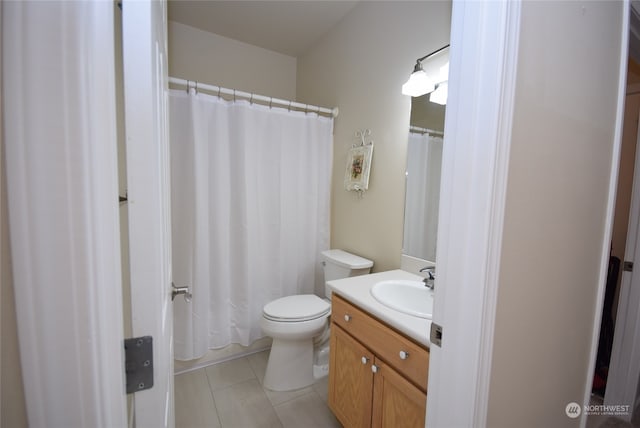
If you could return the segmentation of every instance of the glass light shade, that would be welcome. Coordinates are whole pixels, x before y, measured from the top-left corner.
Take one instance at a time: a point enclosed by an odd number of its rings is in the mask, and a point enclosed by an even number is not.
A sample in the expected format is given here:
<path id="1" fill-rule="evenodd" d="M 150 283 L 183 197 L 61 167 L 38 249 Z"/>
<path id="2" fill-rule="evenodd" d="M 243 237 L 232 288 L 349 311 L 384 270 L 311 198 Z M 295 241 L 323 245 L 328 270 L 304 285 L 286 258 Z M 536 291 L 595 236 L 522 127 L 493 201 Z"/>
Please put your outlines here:
<path id="1" fill-rule="evenodd" d="M 431 93 L 429 97 L 429 101 L 435 103 L 442 105 L 446 105 L 448 94 L 448 82 L 444 82 L 439 84 L 436 90 Z"/>
<path id="2" fill-rule="evenodd" d="M 448 61 L 445 65 L 440 68 L 440 74 L 439 81 L 442 82 L 446 82 L 448 81 L 449 71 L 449 63 Z"/>
<path id="3" fill-rule="evenodd" d="M 433 91 L 435 89 L 435 85 L 433 82 L 423 70 L 419 70 L 412 73 L 409 79 L 402 87 L 402 93 L 413 97 L 417 97 Z"/>

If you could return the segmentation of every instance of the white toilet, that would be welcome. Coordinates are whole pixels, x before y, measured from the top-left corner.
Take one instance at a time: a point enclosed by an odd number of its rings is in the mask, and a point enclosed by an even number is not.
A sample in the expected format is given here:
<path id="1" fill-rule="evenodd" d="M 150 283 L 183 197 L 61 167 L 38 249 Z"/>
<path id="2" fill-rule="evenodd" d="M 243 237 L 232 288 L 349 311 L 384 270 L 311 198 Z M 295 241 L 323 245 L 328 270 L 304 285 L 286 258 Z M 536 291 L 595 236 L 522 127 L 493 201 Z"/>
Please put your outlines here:
<path id="1" fill-rule="evenodd" d="M 322 251 L 325 286 L 325 299 L 312 294 L 287 296 L 273 301 L 264 306 L 261 326 L 264 333 L 273 338 L 273 341 L 263 383 L 266 388 L 276 391 L 287 391 L 301 388 L 311 385 L 316 379 L 326 375 L 328 370 L 329 318 L 331 311 L 330 301 L 331 293 L 326 281 L 368 274 L 373 265 L 373 261 L 337 249 Z"/>

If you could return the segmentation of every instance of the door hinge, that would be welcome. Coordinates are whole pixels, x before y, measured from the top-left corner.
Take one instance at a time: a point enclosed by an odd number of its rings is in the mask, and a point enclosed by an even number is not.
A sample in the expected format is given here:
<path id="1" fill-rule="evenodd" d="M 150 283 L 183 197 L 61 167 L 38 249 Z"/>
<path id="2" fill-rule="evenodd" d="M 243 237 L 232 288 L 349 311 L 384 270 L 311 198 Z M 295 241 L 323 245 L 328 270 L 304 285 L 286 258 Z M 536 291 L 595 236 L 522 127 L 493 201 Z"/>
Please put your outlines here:
<path id="1" fill-rule="evenodd" d="M 634 263 L 631 261 L 624 261 L 623 264 L 623 271 L 629 272 L 633 272 L 633 267 Z"/>
<path id="2" fill-rule="evenodd" d="M 153 340 L 151 336 L 144 336 L 142 337 L 125 339 L 124 343 L 125 353 L 126 391 L 127 394 L 149 389 L 153 387 Z"/>
<path id="3" fill-rule="evenodd" d="M 430 342 L 435 345 L 441 348 L 443 330 L 441 326 L 437 324 L 432 322 L 430 332 Z"/>

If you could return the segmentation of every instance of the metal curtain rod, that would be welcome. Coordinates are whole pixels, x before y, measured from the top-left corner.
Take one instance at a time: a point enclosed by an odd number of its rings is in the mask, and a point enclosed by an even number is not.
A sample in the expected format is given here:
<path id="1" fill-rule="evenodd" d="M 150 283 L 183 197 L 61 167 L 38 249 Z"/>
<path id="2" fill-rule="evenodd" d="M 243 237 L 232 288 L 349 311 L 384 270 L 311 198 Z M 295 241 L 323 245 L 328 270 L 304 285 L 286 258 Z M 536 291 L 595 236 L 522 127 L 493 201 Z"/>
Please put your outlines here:
<path id="1" fill-rule="evenodd" d="M 248 99 L 252 101 L 259 101 L 273 105 L 280 105 L 289 108 L 295 108 L 310 112 L 322 113 L 337 117 L 339 112 L 337 107 L 332 109 L 305 104 L 266 96 L 245 92 L 233 89 L 224 88 L 213 85 L 204 84 L 174 77 L 169 77 L 169 82 L 176 85 L 186 86 L 188 89 L 193 87 L 196 91 L 200 89 L 219 94 L 232 95 L 234 98 L 239 97 Z"/>
<path id="2" fill-rule="evenodd" d="M 410 131 L 418 132 L 420 133 L 432 135 L 444 136 L 444 134 L 442 131 L 432 130 L 433 129 L 424 128 L 416 126 L 410 126 Z"/>

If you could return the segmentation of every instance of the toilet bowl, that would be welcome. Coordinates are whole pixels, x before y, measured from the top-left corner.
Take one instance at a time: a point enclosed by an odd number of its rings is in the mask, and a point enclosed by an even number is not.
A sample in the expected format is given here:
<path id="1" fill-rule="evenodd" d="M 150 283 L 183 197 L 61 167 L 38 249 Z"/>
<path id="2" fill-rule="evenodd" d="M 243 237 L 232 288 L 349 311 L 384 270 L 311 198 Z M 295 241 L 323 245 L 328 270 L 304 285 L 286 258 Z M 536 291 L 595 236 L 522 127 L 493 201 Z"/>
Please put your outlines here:
<path id="1" fill-rule="evenodd" d="M 284 391 L 302 388 L 312 384 L 315 380 L 312 369 L 314 356 L 314 338 L 320 335 L 327 329 L 330 312 L 330 303 L 315 295 L 295 295 L 282 298 L 265 305 L 261 325 L 263 332 L 273 338 L 268 364 L 263 383 L 269 390 Z"/>
<path id="2" fill-rule="evenodd" d="M 328 374 L 330 300 L 330 288 L 325 285 L 325 299 L 309 294 L 288 296 L 277 299 L 264 306 L 261 326 L 264 333 L 273 338 L 273 340 L 263 384 L 266 388 L 276 391 L 285 391 L 303 388 L 312 384 L 316 379 Z M 340 250 L 329 250 L 322 253 L 325 281 L 367 274 L 374 262 Z"/>

